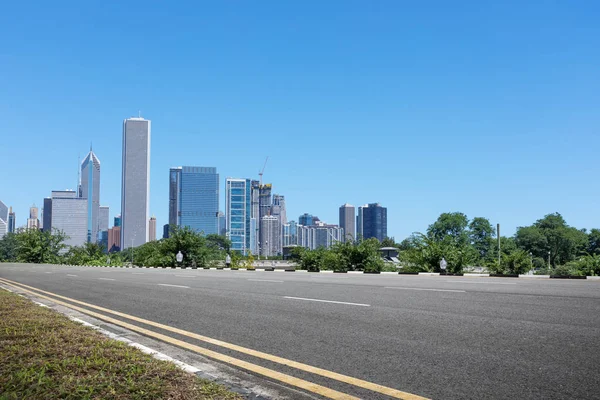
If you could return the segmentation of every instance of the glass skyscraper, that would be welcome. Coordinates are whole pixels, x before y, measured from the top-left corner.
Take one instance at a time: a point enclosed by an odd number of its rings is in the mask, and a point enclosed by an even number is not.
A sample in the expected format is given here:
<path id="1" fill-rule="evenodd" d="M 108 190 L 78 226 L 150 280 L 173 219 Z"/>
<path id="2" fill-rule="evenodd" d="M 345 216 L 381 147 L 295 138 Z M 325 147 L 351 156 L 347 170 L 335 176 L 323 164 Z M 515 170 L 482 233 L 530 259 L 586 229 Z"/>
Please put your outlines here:
<path id="1" fill-rule="evenodd" d="M 87 213 L 88 211 L 87 222 L 88 229 L 87 236 L 87 242 L 95 243 L 98 241 L 99 225 L 100 189 L 100 161 L 90 147 L 90 151 L 81 164 L 81 191 L 80 196 L 87 200 Z"/>
<path id="2" fill-rule="evenodd" d="M 378 203 L 371 203 L 361 207 L 359 207 L 357 219 L 357 236 L 359 236 L 363 239 L 376 238 L 381 242 L 387 237 L 387 208 L 383 207 Z"/>
<path id="3" fill-rule="evenodd" d="M 141 118 L 130 118 L 123 121 L 122 167 L 121 214 L 122 218 L 121 235 L 121 249 L 140 246 L 148 241 L 149 207 L 150 157 L 151 121 Z"/>
<path id="4" fill-rule="evenodd" d="M 215 167 L 199 167 L 185 166 L 170 169 L 169 184 L 169 224 L 180 226 L 187 226 L 198 232 L 206 234 L 219 234 L 219 176 Z"/>
<path id="5" fill-rule="evenodd" d="M 245 255 L 252 251 L 251 244 L 251 236 L 253 236 L 251 220 L 251 181 L 247 179 L 226 178 L 226 217 L 227 221 L 226 226 L 227 230 L 226 233 L 232 244 L 232 250 L 237 251 Z"/>

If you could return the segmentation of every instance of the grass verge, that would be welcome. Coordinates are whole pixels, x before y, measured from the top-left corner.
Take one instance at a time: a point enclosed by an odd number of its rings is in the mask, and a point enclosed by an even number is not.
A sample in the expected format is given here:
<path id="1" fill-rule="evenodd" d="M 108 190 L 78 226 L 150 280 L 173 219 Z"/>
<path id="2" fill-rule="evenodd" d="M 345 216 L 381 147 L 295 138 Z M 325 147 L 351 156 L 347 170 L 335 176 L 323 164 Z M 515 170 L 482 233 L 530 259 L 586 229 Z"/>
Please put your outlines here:
<path id="1" fill-rule="evenodd" d="M 172 363 L 158 360 L 122 342 L 110 339 L 90 328 L 71 321 L 65 316 L 53 310 L 41 307 L 24 298 L 0 289 L 0 400 L 19 399 L 120 399 L 237 400 L 242 398 L 223 387 L 180 370 Z"/>

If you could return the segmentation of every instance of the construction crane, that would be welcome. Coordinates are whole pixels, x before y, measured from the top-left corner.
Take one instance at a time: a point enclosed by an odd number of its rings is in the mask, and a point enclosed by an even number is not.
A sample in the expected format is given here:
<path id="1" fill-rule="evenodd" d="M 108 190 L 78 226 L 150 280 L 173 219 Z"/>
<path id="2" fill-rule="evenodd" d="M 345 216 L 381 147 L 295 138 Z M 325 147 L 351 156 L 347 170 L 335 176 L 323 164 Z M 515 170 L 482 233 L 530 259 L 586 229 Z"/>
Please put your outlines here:
<path id="1" fill-rule="evenodd" d="M 263 174 L 267 164 L 269 157 L 267 156 L 264 164 L 262 169 L 259 173 L 260 181 L 260 185 L 262 188 L 263 183 L 262 180 Z"/>

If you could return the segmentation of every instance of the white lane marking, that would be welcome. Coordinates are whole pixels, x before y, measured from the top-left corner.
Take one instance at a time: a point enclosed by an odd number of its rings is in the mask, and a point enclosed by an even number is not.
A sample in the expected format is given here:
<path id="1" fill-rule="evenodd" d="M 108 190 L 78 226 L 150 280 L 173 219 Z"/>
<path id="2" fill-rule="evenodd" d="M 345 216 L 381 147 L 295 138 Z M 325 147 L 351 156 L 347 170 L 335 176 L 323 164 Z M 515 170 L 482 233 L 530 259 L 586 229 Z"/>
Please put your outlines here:
<path id="1" fill-rule="evenodd" d="M 131 274 L 138 275 L 145 274 L 143 273 L 133 273 Z"/>
<path id="2" fill-rule="evenodd" d="M 445 282 L 450 282 L 454 283 L 455 282 L 459 283 L 478 284 L 489 284 L 508 285 L 515 285 L 518 283 L 514 282 L 499 282 L 481 281 L 477 282 L 477 281 L 456 280 L 455 280 L 448 280 Z"/>
<path id="3" fill-rule="evenodd" d="M 77 275 L 71 274 L 67 274 L 67 276 L 76 277 L 77 277 Z"/>
<path id="4" fill-rule="evenodd" d="M 288 296 L 283 296 L 284 298 L 289 299 L 301 300 L 308 301 L 319 302 L 330 303 L 339 304 L 350 305 L 366 307 L 370 307 L 370 305 L 368 304 L 355 303 L 336 301 L 324 300 L 318 299 L 304 298 Z"/>
<path id="5" fill-rule="evenodd" d="M 44 272 L 47 274 L 52 274 L 52 272 Z"/>
<path id="6" fill-rule="evenodd" d="M 97 278 L 100 280 L 115 281 L 115 279 L 109 278 Z"/>
<path id="7" fill-rule="evenodd" d="M 189 288 L 189 286 L 174 285 L 170 284 L 157 284 L 160 286 L 174 287 L 183 288 Z"/>
<path id="8" fill-rule="evenodd" d="M 422 288 L 402 287 L 383 287 L 386 289 L 400 289 L 407 290 L 428 291 L 447 292 L 466 293 L 466 291 L 464 290 L 460 290 L 442 289 Z"/>
<path id="9" fill-rule="evenodd" d="M 174 275 L 174 276 L 179 277 L 197 277 L 194 275 L 176 275 L 178 274 Z"/>
<path id="10" fill-rule="evenodd" d="M 248 281 L 261 282 L 269 282 L 278 283 L 282 283 L 285 281 L 278 280 L 256 279 L 247 279 Z"/>

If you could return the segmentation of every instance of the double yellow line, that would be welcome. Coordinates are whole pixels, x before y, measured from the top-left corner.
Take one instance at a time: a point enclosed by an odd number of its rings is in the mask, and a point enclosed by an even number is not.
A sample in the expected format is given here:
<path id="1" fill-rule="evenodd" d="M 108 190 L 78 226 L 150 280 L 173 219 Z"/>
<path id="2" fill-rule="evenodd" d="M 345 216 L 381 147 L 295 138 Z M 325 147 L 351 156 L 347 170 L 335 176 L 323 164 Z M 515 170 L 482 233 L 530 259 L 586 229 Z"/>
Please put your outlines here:
<path id="1" fill-rule="evenodd" d="M 334 372 L 240 346 L 141 318 L 94 305 L 49 292 L 0 277 L 0 282 L 35 296 L 45 299 L 99 319 L 165 342 L 187 349 L 202 355 L 284 383 L 330 399 L 343 400 L 358 400 L 359 398 L 304 380 L 267 368 L 238 359 L 155 332 L 72 304 L 73 303 L 141 323 L 207 343 L 265 360 L 283 365 L 382 394 L 398 399 L 409 400 L 428 400 L 423 397 Z M 57 300 L 57 298 L 65 300 L 69 303 Z"/>

